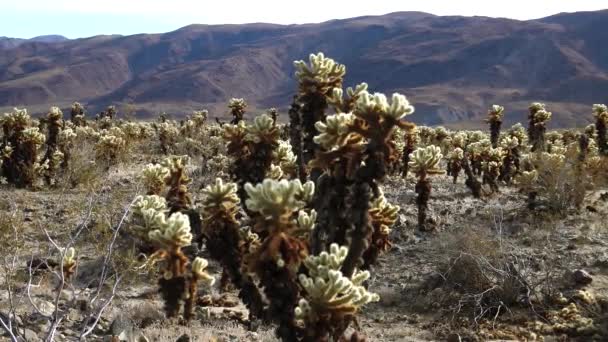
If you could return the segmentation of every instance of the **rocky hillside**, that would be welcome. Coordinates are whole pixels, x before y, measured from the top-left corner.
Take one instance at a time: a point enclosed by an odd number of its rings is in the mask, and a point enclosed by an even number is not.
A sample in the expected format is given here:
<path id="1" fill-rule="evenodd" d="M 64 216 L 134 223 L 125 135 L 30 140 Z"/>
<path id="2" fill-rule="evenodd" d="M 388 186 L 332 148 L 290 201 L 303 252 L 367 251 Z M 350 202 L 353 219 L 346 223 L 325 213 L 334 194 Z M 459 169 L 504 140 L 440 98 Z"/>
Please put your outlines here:
<path id="1" fill-rule="evenodd" d="M 52 43 L 33 41 L 0 43 L 4 48 L 0 56 L 0 110 L 21 105 L 40 112 L 53 103 L 66 107 L 74 100 L 84 102 L 92 113 L 108 104 L 131 105 L 141 116 L 154 115 L 162 111 L 178 115 L 203 107 L 209 108 L 215 116 L 226 115 L 225 104 L 230 97 L 245 97 L 252 111 L 274 106 L 287 109 L 295 89 L 292 60 L 306 59 L 309 53 L 321 51 L 347 66 L 347 86 L 366 81 L 373 91 L 405 93 L 417 107 L 415 122 L 469 127 L 480 125 L 489 105 L 496 103 L 506 106 L 508 123 L 524 120 L 526 107 L 530 101 L 545 101 L 554 114 L 553 127 L 583 125 L 589 120 L 592 103 L 608 102 L 608 51 L 604 48 L 608 37 L 608 10 L 565 14 L 529 21 L 481 17 L 444 17 L 418 12 L 404 12 L 303 25 L 248 24 L 244 25 L 191 25 L 170 33 L 126 36 L 102 36 L 73 40 L 57 40 Z"/>

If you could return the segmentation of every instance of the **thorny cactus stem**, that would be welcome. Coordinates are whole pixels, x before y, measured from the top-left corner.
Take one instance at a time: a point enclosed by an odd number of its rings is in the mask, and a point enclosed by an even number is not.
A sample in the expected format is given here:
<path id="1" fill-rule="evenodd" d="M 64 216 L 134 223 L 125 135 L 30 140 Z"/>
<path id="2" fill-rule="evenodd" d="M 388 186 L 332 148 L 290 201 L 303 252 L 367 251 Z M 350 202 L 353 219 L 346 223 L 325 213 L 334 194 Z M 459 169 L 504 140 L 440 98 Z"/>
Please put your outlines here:
<path id="1" fill-rule="evenodd" d="M 264 316 L 264 303 L 263 298 L 253 280 L 249 275 L 241 270 L 244 255 L 248 254 L 250 250 L 242 250 L 241 246 L 245 244 L 239 231 L 239 224 L 235 216 L 238 212 L 240 199 L 237 195 L 237 185 L 233 183 L 223 183 L 221 179 L 217 178 L 214 184 L 207 186 L 203 191 L 202 209 L 203 223 L 203 233 L 205 237 L 206 246 L 212 258 L 219 261 L 232 282 L 239 290 L 239 296 L 249 310 L 250 318 L 260 318 L 266 320 Z"/>
<path id="2" fill-rule="evenodd" d="M 363 305 L 379 300 L 379 295 L 368 292 L 363 284 L 370 276 L 369 272 L 356 270 L 352 276 L 348 277 L 344 276 L 340 270 L 348 252 L 348 247 L 340 247 L 336 244 L 331 244 L 329 252 L 323 252 L 316 256 L 309 256 L 303 261 L 308 271 L 307 274 L 299 274 L 299 281 L 304 290 L 304 298 L 300 300 L 295 310 L 295 317 L 304 327 L 304 341 L 316 341 L 339 340 L 348 326 L 348 322 Z"/>
<path id="3" fill-rule="evenodd" d="M 56 264 L 61 265 L 64 278 L 66 282 L 70 281 L 75 272 L 77 263 L 76 256 L 76 252 L 73 247 L 69 247 L 69 248 L 61 250 L 62 260 Z"/>
<path id="4" fill-rule="evenodd" d="M 314 183 L 310 182 L 303 184 L 298 180 L 288 181 L 284 180 L 278 181 L 267 179 L 260 184 L 254 185 L 249 183 L 245 186 L 248 196 L 246 203 L 249 210 L 260 214 L 255 217 L 255 229 L 264 233 L 265 237 L 260 247 L 250 255 L 251 262 L 250 267 L 259 277 L 265 293 L 270 302 L 270 315 L 278 321 L 277 336 L 286 341 L 295 341 L 299 330 L 296 325 L 294 311 L 297 304 L 299 290 L 296 281 L 296 273 L 300 266 L 301 262 L 308 254 L 307 238 L 314 225 L 305 216 L 314 216 L 314 214 L 299 214 L 303 219 L 293 220 L 294 216 L 307 206 L 314 193 Z"/>
<path id="5" fill-rule="evenodd" d="M 373 227 L 373 232 L 371 238 L 371 242 L 368 248 L 363 255 L 364 265 L 363 263 L 362 269 L 369 269 L 375 264 L 380 253 L 388 251 L 392 246 L 389 236 L 391 231 L 391 227 L 395 224 L 400 207 L 389 203 L 381 191 L 380 194 L 370 205 L 369 214 L 371 226 Z"/>
<path id="6" fill-rule="evenodd" d="M 501 148 L 490 148 L 484 152 L 485 156 L 482 164 L 483 174 L 483 180 L 484 184 L 488 184 L 490 187 L 492 192 L 499 192 L 499 188 L 497 182 L 500 175 L 500 171 L 502 166 L 504 153 Z"/>
<path id="7" fill-rule="evenodd" d="M 601 104 L 593 104 L 593 114 L 596 120 L 595 125 L 596 135 L 596 139 L 600 154 L 606 156 L 608 155 L 608 138 L 607 134 L 608 124 L 608 106 Z"/>
<path id="8" fill-rule="evenodd" d="M 26 109 L 19 109 L 15 108 L 12 113 L 5 113 L 0 120 L 3 132 L 3 137 L 2 146 L 3 154 L 2 173 L 9 183 L 15 184 L 18 187 L 32 187 L 36 181 L 38 172 L 45 167 L 39 163 L 38 156 L 38 150 L 40 146 L 44 144 L 46 137 L 40 131 L 38 127 L 33 127 L 34 123 L 28 114 Z"/>
<path id="9" fill-rule="evenodd" d="M 63 124 L 63 119 L 62 121 L 63 114 L 58 107 L 51 107 L 45 121 L 48 131 L 46 142 L 46 146 L 47 148 L 42 160 L 43 163 L 48 163 L 48 169 L 44 176 L 45 181 L 47 185 L 50 185 L 53 181 L 57 168 L 60 166 L 61 160 L 59 160 L 59 164 L 54 156 L 59 149 L 59 137 Z"/>
<path id="10" fill-rule="evenodd" d="M 457 147 L 449 153 L 448 158 L 448 175 L 453 176 L 453 183 L 456 184 L 459 175 L 462 168 L 462 162 L 464 158 L 464 152 L 461 148 Z"/>
<path id="11" fill-rule="evenodd" d="M 490 128 L 491 138 L 490 138 L 493 148 L 498 148 L 498 142 L 500 134 L 500 130 L 502 123 L 504 112 L 504 107 L 497 105 L 492 105 L 491 109 L 488 112 L 488 117 L 486 121 L 490 124 Z"/>
<path id="12" fill-rule="evenodd" d="M 289 137 L 291 146 L 296 157 L 297 172 L 297 176 L 302 182 L 306 181 L 307 173 L 305 164 L 303 158 L 303 136 L 302 121 L 300 115 L 301 106 L 297 103 L 297 94 L 294 98 L 288 113 L 289 117 Z"/>
<path id="13" fill-rule="evenodd" d="M 482 185 L 478 180 L 470 166 L 469 157 L 465 154 L 462 160 L 462 166 L 466 176 L 465 185 L 470 189 L 472 193 L 474 198 L 481 198 L 481 191 Z"/>
<path id="14" fill-rule="evenodd" d="M 163 162 L 162 166 L 168 170 L 169 170 L 169 175 L 165 177 L 165 185 L 170 186 L 166 196 L 167 201 L 172 212 L 175 212 L 189 209 L 192 203 L 192 199 L 187 187 L 191 183 L 191 179 L 186 175 L 186 167 L 189 161 L 189 156 L 170 156 Z"/>
<path id="15" fill-rule="evenodd" d="M 336 62 L 330 58 L 326 58 L 323 53 L 309 55 L 309 64 L 303 61 L 295 61 L 294 65 L 296 69 L 296 76 L 298 83 L 298 103 L 301 104 L 299 122 L 300 120 L 303 135 L 302 146 L 302 165 L 308 165 L 309 161 L 313 159 L 319 147 L 314 143 L 313 139 L 316 134 L 315 124 L 319 121 L 324 121 L 325 117 L 325 112 L 328 106 L 328 97 L 331 96 L 334 88 L 341 88 L 346 69 L 345 66 Z M 312 179 L 315 180 L 320 175 L 316 174 Z"/>
<path id="16" fill-rule="evenodd" d="M 142 171 L 140 179 L 141 178 L 147 191 L 147 195 L 161 195 L 162 192 L 165 186 L 166 179 L 170 174 L 170 170 L 162 165 L 158 164 L 148 164 Z"/>
<path id="17" fill-rule="evenodd" d="M 75 127 L 76 126 L 86 126 L 85 115 L 85 111 L 83 106 L 78 102 L 74 102 L 71 107 L 70 116 L 71 116 L 71 120 Z"/>
<path id="18" fill-rule="evenodd" d="M 551 112 L 546 111 L 544 104 L 540 103 L 533 103 L 529 108 L 529 114 L 528 116 L 529 120 L 528 135 L 530 142 L 532 146 L 531 152 L 540 151 L 544 151 L 545 145 L 545 137 L 546 125 L 552 116 Z"/>
<path id="19" fill-rule="evenodd" d="M 211 287 L 216 280 L 205 271 L 208 265 L 208 261 L 204 258 L 196 257 L 192 263 L 191 268 L 191 274 L 188 280 L 188 292 L 184 309 L 184 317 L 187 322 L 190 322 L 193 317 L 194 307 L 198 299 L 198 285 L 200 281 L 207 287 Z"/>
<path id="20" fill-rule="evenodd" d="M 149 258 L 152 260 L 160 259 L 165 261 L 164 275 L 159 279 L 160 291 L 165 303 L 165 310 L 168 317 L 175 317 L 179 313 L 182 303 L 187 297 L 188 292 L 186 274 L 186 266 L 188 262 L 188 258 L 183 254 L 181 248 L 191 244 L 192 238 L 188 216 L 178 212 L 165 219 L 164 215 L 158 225 L 158 228 L 149 232 L 149 239 L 160 249 Z"/>
<path id="21" fill-rule="evenodd" d="M 240 98 L 232 98 L 229 102 L 228 106 L 230 109 L 233 118 L 230 123 L 234 125 L 238 124 L 239 122 L 243 121 L 246 107 L 247 107 L 247 104 L 244 99 Z"/>
<path id="22" fill-rule="evenodd" d="M 429 146 L 417 149 L 413 152 L 412 159 L 410 162 L 410 166 L 414 173 L 417 175 L 418 179 L 415 189 L 418 195 L 417 199 L 418 211 L 418 226 L 421 231 L 425 231 L 427 229 L 426 224 L 428 202 L 431 192 L 431 185 L 430 181 L 427 177 L 428 175 L 443 174 L 443 170 L 439 170 L 439 164 L 443 156 L 439 147 L 430 144 Z"/>
<path id="23" fill-rule="evenodd" d="M 411 155 L 420 139 L 417 128 L 413 128 L 413 129 L 405 131 L 404 136 L 404 140 L 405 142 L 403 150 L 403 164 L 402 177 L 406 179 L 409 171 L 410 154 Z"/>

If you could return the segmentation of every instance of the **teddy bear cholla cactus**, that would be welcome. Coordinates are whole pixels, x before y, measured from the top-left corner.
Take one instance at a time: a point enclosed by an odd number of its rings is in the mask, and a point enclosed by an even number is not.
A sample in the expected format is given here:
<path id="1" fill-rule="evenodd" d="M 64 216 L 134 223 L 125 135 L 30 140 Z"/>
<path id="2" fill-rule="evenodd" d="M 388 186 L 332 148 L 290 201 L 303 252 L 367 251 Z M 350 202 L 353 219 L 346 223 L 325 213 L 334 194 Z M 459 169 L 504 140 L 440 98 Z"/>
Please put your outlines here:
<path id="1" fill-rule="evenodd" d="M 504 151 L 500 148 L 489 148 L 484 151 L 484 161 L 482 162 L 483 178 L 483 183 L 489 185 L 492 192 L 499 192 L 498 181 L 503 163 Z"/>
<path id="2" fill-rule="evenodd" d="M 420 148 L 419 148 L 414 151 L 410 163 L 410 167 L 415 174 L 417 175 L 418 179 L 415 190 L 418 195 L 416 200 L 418 207 L 418 228 L 423 231 L 427 229 L 426 221 L 427 217 L 428 203 L 431 192 L 431 183 L 428 177 L 430 175 L 436 175 L 445 173 L 438 167 L 443 156 L 439 147 L 432 145 Z"/>
<path id="3" fill-rule="evenodd" d="M 329 98 L 334 96 L 333 92 L 335 88 L 341 88 L 346 69 L 344 65 L 338 63 L 332 59 L 325 57 L 323 53 L 309 55 L 309 64 L 303 61 L 295 61 L 294 65 L 296 69 L 296 77 L 298 84 L 298 95 L 296 100 L 299 105 L 299 111 L 298 120 L 292 121 L 292 125 L 299 126 L 291 128 L 300 131 L 303 135 L 302 139 L 292 136 L 291 143 L 295 150 L 301 151 L 302 157 L 298 162 L 301 166 L 299 169 L 306 172 L 305 166 L 314 158 L 319 146 L 314 143 L 313 139 L 316 134 L 315 124 L 319 121 L 324 121 L 328 104 Z M 300 179 L 304 179 L 306 175 L 299 175 Z M 335 104 L 338 98 L 336 96 L 333 101 Z"/>
<path id="4" fill-rule="evenodd" d="M 282 176 L 282 170 L 276 169 L 277 163 L 273 171 L 270 166 L 275 162 L 275 154 L 279 147 L 279 137 L 280 133 L 278 127 L 273 124 L 272 118 L 265 114 L 255 118 L 253 123 L 249 125 L 242 121 L 237 125 L 224 125 L 224 139 L 228 141 L 228 153 L 233 157 L 232 174 L 236 181 L 239 187 L 238 193 L 242 201 L 245 199 L 244 185 L 249 182 L 256 183 L 263 181 L 266 177 L 270 176 L 270 172 L 274 171 L 274 176 Z"/>
<path id="5" fill-rule="evenodd" d="M 398 214 L 400 207 L 392 204 L 388 202 L 381 190 L 380 189 L 380 194 L 371 202 L 369 210 L 370 223 L 373 228 L 371 239 L 371 243 L 363 255 L 364 264 L 362 265 L 362 269 L 368 269 L 377 262 L 377 259 L 381 252 L 387 252 L 392 246 L 389 236 L 391 232 L 391 228 L 397 220 Z"/>
<path id="6" fill-rule="evenodd" d="M 60 270 L 62 271 L 65 282 L 69 282 L 74 274 L 75 273 L 77 264 L 76 251 L 74 247 L 70 247 L 68 248 L 62 248 L 59 252 L 62 259 L 55 263 L 60 266 Z"/>
<path id="7" fill-rule="evenodd" d="M 42 159 L 42 163 L 47 163 L 48 167 L 44 176 L 45 182 L 49 185 L 53 183 L 58 169 L 63 162 L 63 158 L 67 156 L 60 150 L 59 145 L 60 134 L 64 125 L 62 111 L 57 107 L 51 107 L 44 121 L 48 129 L 46 144 L 46 151 Z"/>
<path id="8" fill-rule="evenodd" d="M 601 104 L 593 104 L 593 114 L 596 120 L 595 125 L 596 137 L 597 145 L 601 154 L 605 156 L 608 155 L 608 132 L 607 134 L 608 126 L 608 106 Z"/>
<path id="9" fill-rule="evenodd" d="M 490 138 L 493 149 L 498 147 L 499 138 L 500 134 L 500 130 L 502 123 L 504 112 L 504 107 L 497 105 L 493 105 L 488 112 L 488 117 L 486 120 L 490 125 L 490 133 L 491 138 Z"/>
<path id="10" fill-rule="evenodd" d="M 370 246 L 374 228 L 370 225 L 369 210 L 370 203 L 379 195 L 379 184 L 385 179 L 390 165 L 400 158 L 400 152 L 396 148 L 392 138 L 396 129 L 411 130 L 414 126 L 403 119 L 413 112 L 414 108 L 403 95 L 395 93 L 389 101 L 384 94 L 363 92 L 359 96 L 351 113 L 340 113 L 328 116 L 324 122 L 316 123 L 320 134 L 313 138 L 322 148 L 310 164 L 310 168 L 322 170 L 324 174 L 319 180 L 319 192 L 316 196 L 315 207 L 319 215 L 318 228 L 312 239 L 313 252 L 317 253 L 327 249 L 331 242 L 346 244 L 346 240 L 350 237 L 349 254 L 346 260 L 343 272 L 348 276 L 365 262 L 361 257 Z M 336 209 L 340 211 L 351 211 L 351 215 L 334 215 Z"/>
<path id="11" fill-rule="evenodd" d="M 86 126 L 85 111 L 84 107 L 78 102 L 74 102 L 71 107 L 70 114 L 71 118 L 71 122 L 76 126 Z"/>
<path id="12" fill-rule="evenodd" d="M 258 213 L 254 218 L 255 223 L 253 229 L 263 235 L 263 240 L 259 248 L 248 256 L 248 266 L 258 277 L 266 295 L 270 303 L 269 308 L 270 315 L 276 319 L 278 324 L 277 335 L 285 341 L 295 341 L 297 335 L 294 310 L 297 304 L 299 291 L 296 279 L 296 273 L 303 259 L 308 256 L 308 240 L 309 230 L 314 226 L 304 217 L 314 215 L 310 213 L 298 215 L 308 204 L 314 193 L 314 183 L 310 182 L 303 184 L 298 180 L 284 180 L 278 181 L 266 179 L 260 184 L 254 185 L 247 183 L 245 187 L 248 197 L 245 204 L 251 212 Z M 302 218 L 298 222 L 296 214 Z"/>
<path id="13" fill-rule="evenodd" d="M 158 164 L 148 164 L 142 171 L 140 178 L 143 182 L 146 189 L 148 195 L 161 195 L 162 192 L 165 186 L 165 179 L 169 176 L 170 172 L 168 168 L 162 165 Z"/>
<path id="14" fill-rule="evenodd" d="M 529 118 L 528 137 L 530 142 L 532 146 L 532 151 L 543 151 L 545 147 L 545 138 L 546 124 L 551 119 L 552 113 L 547 111 L 544 103 L 534 103 L 529 107 L 529 111 L 528 120 Z"/>
<path id="15" fill-rule="evenodd" d="M 453 183 L 456 184 L 459 175 L 462 168 L 462 164 L 464 157 L 464 152 L 462 148 L 457 147 L 448 153 L 448 163 L 447 174 L 453 177 Z"/>
<path id="16" fill-rule="evenodd" d="M 120 129 L 115 129 L 111 131 L 104 130 L 95 146 L 96 160 L 103 162 L 108 169 L 112 165 L 116 164 L 123 155 L 126 147 L 126 142 L 123 138 Z"/>
<path id="17" fill-rule="evenodd" d="M 336 244 L 331 244 L 329 252 L 323 252 L 316 256 L 309 256 L 303 261 L 308 274 L 300 274 L 299 279 L 304 291 L 304 298 L 300 299 L 298 305 L 295 309 L 295 317 L 304 327 L 305 341 L 340 340 L 349 322 L 361 307 L 371 302 L 379 301 L 379 296 L 368 291 L 362 283 L 370 277 L 369 272 L 356 270 L 352 276 L 346 278 L 340 270 L 348 253 L 348 247 L 340 247 Z"/>
<path id="18" fill-rule="evenodd" d="M 196 299 L 198 282 L 202 280 L 205 284 L 211 285 L 214 279 L 203 271 L 208 263 L 203 259 L 198 258 L 193 261 L 190 275 L 186 272 L 189 261 L 181 249 L 191 244 L 193 236 L 190 230 L 190 222 L 188 216 L 179 212 L 175 212 L 168 217 L 164 214 L 167 208 L 160 208 L 157 214 L 147 213 L 147 217 L 153 220 L 150 224 L 151 228 L 148 232 L 148 239 L 157 246 L 157 251 L 150 256 L 150 262 L 164 261 L 163 275 L 159 280 L 160 292 L 165 304 L 165 311 L 168 317 L 173 317 L 177 316 L 182 305 L 185 301 L 184 319 L 190 320 L 192 316 L 192 310 Z M 149 212 L 159 207 L 162 202 L 157 196 L 149 196 L 141 201 L 149 200 L 147 211 Z"/>
<path id="19" fill-rule="evenodd" d="M 220 262 L 226 275 L 239 290 L 239 296 L 249 310 L 251 318 L 255 317 L 259 318 L 263 317 L 264 305 L 263 298 L 250 275 L 242 270 L 244 256 L 254 251 L 253 244 L 258 238 L 257 234 L 242 231 L 236 218 L 239 207 L 240 200 L 237 194 L 237 185 L 233 183 L 225 183 L 218 177 L 213 184 L 209 185 L 203 190 L 202 207 L 203 228 L 204 240 L 212 258 Z"/>
<path id="20" fill-rule="evenodd" d="M 240 98 L 231 98 L 229 101 L 228 106 L 230 110 L 233 117 L 233 118 L 230 123 L 234 125 L 238 124 L 239 122 L 243 121 L 246 107 L 247 107 L 247 104 L 244 99 Z"/>
<path id="21" fill-rule="evenodd" d="M 8 183 L 14 184 L 19 187 L 29 187 L 34 186 L 39 176 L 44 174 L 46 164 L 39 160 L 39 149 L 44 143 L 46 139 L 45 135 L 41 133 L 35 123 L 28 114 L 26 109 L 19 109 L 15 108 L 12 113 L 5 113 L 0 119 L 0 123 L 3 133 L 3 138 L 0 147 L 2 150 L 2 173 Z"/>

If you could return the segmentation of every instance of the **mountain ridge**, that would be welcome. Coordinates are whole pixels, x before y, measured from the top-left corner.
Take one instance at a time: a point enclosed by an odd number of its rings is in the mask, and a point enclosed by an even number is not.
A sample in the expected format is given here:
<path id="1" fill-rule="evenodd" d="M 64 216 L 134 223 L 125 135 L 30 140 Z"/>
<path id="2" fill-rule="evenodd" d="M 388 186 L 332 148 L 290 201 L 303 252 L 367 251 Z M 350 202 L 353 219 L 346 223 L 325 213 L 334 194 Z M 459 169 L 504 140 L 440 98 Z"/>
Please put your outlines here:
<path id="1" fill-rule="evenodd" d="M 332 20 L 317 24 L 283 25 L 260 23 L 237 25 L 189 25 L 168 33 L 125 36 L 102 36 L 60 41 L 56 43 L 24 42 L 0 53 L 0 110 L 22 105 L 39 112 L 53 103 L 66 108 L 73 101 L 85 102 L 91 114 L 110 104 L 131 105 L 143 116 L 152 116 L 164 111 L 180 115 L 205 107 L 216 117 L 227 114 L 226 102 L 231 97 L 245 97 L 254 113 L 272 106 L 286 112 L 296 88 L 292 62 L 319 51 L 347 66 L 346 86 L 367 81 L 371 91 L 404 93 L 418 109 L 411 119 L 419 123 L 455 126 L 480 126 L 489 106 L 495 102 L 507 108 L 506 122 L 511 123 L 524 120 L 526 106 L 533 101 L 546 102 L 554 114 L 554 127 L 580 126 L 589 121 L 591 104 L 608 102 L 608 52 L 601 48 L 608 37 L 600 28 L 608 26 L 608 10 L 563 14 L 527 21 L 502 18 L 450 16 L 440 16 L 419 12 L 397 12 L 384 15 Z"/>

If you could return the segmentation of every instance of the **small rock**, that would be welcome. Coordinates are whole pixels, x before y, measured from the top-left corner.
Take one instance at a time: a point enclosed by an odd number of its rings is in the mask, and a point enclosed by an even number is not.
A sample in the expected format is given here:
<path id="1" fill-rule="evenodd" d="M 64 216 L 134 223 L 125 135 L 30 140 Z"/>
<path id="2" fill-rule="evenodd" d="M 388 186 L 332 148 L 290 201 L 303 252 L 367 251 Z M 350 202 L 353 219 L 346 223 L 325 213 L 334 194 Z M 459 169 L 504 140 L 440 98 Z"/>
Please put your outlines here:
<path id="1" fill-rule="evenodd" d="M 42 341 L 42 340 L 39 336 L 38 338 L 38 334 L 32 330 L 28 329 L 25 329 L 23 335 L 24 339 L 29 342 Z"/>
<path id="2" fill-rule="evenodd" d="M 462 340 L 459 334 L 453 333 L 454 334 L 450 334 L 447 338 L 447 342 L 461 342 Z"/>
<path id="3" fill-rule="evenodd" d="M 188 334 L 184 334 L 180 336 L 176 341 L 177 342 L 190 342 L 191 340 L 190 336 Z"/>
<path id="4" fill-rule="evenodd" d="M 593 280 L 593 277 L 586 271 L 582 269 L 577 269 L 572 273 L 573 279 L 576 284 L 582 285 L 586 285 L 590 284 Z"/>

